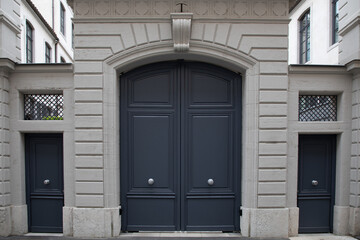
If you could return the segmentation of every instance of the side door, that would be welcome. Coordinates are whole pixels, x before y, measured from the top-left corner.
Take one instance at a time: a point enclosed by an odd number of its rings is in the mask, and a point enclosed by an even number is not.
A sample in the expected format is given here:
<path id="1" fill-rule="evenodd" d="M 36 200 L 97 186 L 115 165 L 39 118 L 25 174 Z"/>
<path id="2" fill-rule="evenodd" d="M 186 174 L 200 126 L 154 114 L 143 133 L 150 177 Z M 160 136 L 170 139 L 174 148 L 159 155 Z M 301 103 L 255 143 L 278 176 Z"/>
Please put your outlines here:
<path id="1" fill-rule="evenodd" d="M 62 134 L 25 134 L 26 146 L 26 185 L 28 213 L 28 220 L 29 232 L 63 232 L 62 209 L 64 205 L 63 180 L 63 139 Z"/>
<path id="2" fill-rule="evenodd" d="M 333 214 L 335 186 L 335 161 L 336 135 L 299 135 L 299 151 L 298 184 L 298 193 L 299 221 L 299 233 L 319 233 L 332 232 L 333 222 Z"/>

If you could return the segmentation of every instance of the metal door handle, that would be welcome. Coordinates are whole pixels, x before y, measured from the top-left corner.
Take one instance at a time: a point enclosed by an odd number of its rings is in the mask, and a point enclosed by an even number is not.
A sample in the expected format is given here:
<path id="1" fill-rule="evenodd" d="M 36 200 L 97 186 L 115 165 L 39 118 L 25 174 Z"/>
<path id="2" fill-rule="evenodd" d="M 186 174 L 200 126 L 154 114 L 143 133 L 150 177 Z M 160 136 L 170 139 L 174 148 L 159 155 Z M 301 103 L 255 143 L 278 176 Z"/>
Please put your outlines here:
<path id="1" fill-rule="evenodd" d="M 151 185 L 153 185 L 155 181 L 154 180 L 153 178 L 149 178 L 148 180 L 148 184 Z"/>
<path id="2" fill-rule="evenodd" d="M 318 181 L 316 180 L 312 180 L 312 184 L 313 186 L 317 186 L 318 185 Z"/>
<path id="3" fill-rule="evenodd" d="M 207 184 L 208 182 L 208 185 L 212 186 L 214 184 L 214 180 L 212 179 L 208 179 Z"/>
<path id="4" fill-rule="evenodd" d="M 44 185 L 46 185 L 50 184 L 50 180 L 49 179 L 45 179 L 47 180 L 44 180 L 43 184 L 44 182 Z"/>

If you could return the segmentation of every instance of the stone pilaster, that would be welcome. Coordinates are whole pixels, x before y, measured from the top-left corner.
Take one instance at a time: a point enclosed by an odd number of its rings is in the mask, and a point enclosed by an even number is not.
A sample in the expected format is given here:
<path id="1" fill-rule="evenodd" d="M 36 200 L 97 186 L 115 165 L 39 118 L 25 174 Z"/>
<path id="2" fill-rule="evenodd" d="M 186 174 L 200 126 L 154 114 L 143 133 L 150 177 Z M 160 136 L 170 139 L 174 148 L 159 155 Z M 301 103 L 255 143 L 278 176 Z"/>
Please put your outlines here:
<path id="1" fill-rule="evenodd" d="M 9 145 L 10 141 L 9 136 L 9 75 L 10 71 L 14 69 L 14 63 L 7 59 L 0 59 L 0 224 L 0 236 L 6 236 L 10 235 L 11 231 L 11 200 L 10 177 L 10 158 Z"/>
<path id="2" fill-rule="evenodd" d="M 350 210 L 349 229 L 351 235 L 360 235 L 360 60 L 350 62 L 347 66 L 348 70 L 353 73 L 352 96 L 352 136 L 351 155 L 350 190 Z"/>

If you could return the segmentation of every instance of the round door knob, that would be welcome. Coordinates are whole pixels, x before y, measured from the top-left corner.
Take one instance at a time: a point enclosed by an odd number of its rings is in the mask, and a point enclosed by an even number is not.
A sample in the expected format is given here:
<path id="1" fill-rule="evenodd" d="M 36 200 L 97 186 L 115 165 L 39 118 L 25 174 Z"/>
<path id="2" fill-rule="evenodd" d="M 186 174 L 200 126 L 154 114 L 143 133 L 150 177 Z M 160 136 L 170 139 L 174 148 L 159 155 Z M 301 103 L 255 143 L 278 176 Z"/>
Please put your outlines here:
<path id="1" fill-rule="evenodd" d="M 208 179 L 207 184 L 208 182 L 208 185 L 212 186 L 214 184 L 214 180 L 212 179 Z"/>
<path id="2" fill-rule="evenodd" d="M 151 185 L 153 185 L 155 181 L 153 180 L 155 179 L 149 178 L 148 180 L 148 184 Z"/>
<path id="3" fill-rule="evenodd" d="M 312 184 L 313 186 L 317 186 L 318 185 L 318 181 L 316 180 L 312 180 Z"/>
<path id="4" fill-rule="evenodd" d="M 47 180 L 44 180 L 43 184 L 44 182 L 44 185 L 46 185 L 50 184 L 50 180 L 49 179 L 45 179 Z"/>

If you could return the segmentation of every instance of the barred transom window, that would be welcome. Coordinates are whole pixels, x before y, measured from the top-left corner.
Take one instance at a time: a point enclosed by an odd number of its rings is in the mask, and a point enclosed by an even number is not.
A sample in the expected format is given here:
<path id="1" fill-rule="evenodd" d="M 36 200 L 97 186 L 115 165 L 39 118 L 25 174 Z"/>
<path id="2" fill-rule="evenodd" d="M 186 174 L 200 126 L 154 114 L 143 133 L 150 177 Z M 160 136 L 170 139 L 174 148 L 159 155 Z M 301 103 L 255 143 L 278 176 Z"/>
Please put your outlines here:
<path id="1" fill-rule="evenodd" d="M 24 94 L 24 119 L 27 120 L 63 120 L 63 94 Z"/>
<path id="2" fill-rule="evenodd" d="M 337 121 L 337 95 L 299 95 L 299 121 Z"/>

